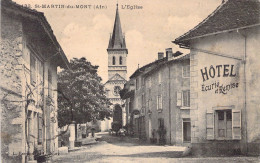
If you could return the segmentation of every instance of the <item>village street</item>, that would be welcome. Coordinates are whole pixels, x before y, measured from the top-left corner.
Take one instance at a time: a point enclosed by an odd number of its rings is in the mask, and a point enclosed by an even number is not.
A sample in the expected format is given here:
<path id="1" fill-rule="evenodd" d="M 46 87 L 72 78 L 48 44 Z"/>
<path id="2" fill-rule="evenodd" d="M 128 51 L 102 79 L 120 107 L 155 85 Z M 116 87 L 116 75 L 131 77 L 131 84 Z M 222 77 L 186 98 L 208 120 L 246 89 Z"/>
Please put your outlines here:
<path id="1" fill-rule="evenodd" d="M 142 143 L 140 140 L 133 138 L 112 136 L 107 133 L 102 133 L 98 136 L 102 136 L 101 140 L 95 144 L 85 146 L 81 147 L 78 151 L 69 152 L 69 154 L 56 156 L 53 157 L 51 162 L 63 163 L 66 162 L 68 163 L 77 162 L 136 162 L 182 162 L 188 163 L 189 162 L 214 162 L 212 163 L 224 162 L 228 163 L 233 162 L 259 162 L 260 158 L 254 157 L 216 157 L 198 158 L 190 156 L 186 157 L 185 158 L 181 157 L 181 152 L 177 152 L 183 149 L 183 147 L 169 146 L 159 146 Z"/>

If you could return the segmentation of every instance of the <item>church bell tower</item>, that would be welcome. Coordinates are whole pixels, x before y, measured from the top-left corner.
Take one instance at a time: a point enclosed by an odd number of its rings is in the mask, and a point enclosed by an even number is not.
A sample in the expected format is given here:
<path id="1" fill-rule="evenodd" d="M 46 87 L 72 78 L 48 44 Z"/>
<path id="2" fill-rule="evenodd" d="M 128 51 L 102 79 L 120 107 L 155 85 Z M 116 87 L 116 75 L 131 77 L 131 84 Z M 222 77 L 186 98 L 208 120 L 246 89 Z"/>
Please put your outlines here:
<path id="1" fill-rule="evenodd" d="M 127 73 L 127 58 L 128 50 L 126 47 L 125 37 L 122 32 L 121 24 L 119 14 L 118 8 L 118 4 L 117 4 L 115 20 L 114 24 L 113 31 L 112 35 L 110 35 L 109 44 L 107 49 L 108 55 L 108 79 L 110 79 L 116 74 L 118 74 L 125 79 L 126 79 Z"/>
<path id="2" fill-rule="evenodd" d="M 117 3 L 115 19 L 113 30 L 113 32 L 110 36 L 109 42 L 107 50 L 108 56 L 108 79 L 106 83 L 104 84 L 107 98 L 108 98 L 113 105 L 109 107 L 113 110 L 113 115 L 112 119 L 108 120 L 108 119 L 101 122 L 101 131 L 105 131 L 112 128 L 111 127 L 112 122 L 116 122 L 122 125 L 123 127 L 126 123 L 125 118 L 126 114 L 124 106 L 124 102 L 125 101 L 120 98 L 120 90 L 123 89 L 125 82 L 126 84 L 127 72 L 127 58 L 128 50 L 126 47 L 125 37 L 122 32 L 121 24 L 119 14 L 118 8 L 118 4 Z"/>

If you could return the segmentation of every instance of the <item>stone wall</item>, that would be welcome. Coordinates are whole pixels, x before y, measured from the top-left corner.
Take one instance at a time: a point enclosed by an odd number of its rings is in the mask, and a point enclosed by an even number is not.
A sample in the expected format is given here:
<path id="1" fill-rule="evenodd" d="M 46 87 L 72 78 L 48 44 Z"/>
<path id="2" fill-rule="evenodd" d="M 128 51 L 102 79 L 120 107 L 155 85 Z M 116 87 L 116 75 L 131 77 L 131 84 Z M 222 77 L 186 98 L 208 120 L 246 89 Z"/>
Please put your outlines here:
<path id="1" fill-rule="evenodd" d="M 23 47 L 22 43 L 23 39 L 22 24 L 20 20 L 15 18 L 11 18 L 3 12 L 1 18 L 1 44 L 0 69 L 0 79 L 1 77 L 0 85 L 1 91 L 0 95 L 1 103 L 1 138 L 2 154 L 3 158 L 10 156 L 17 156 L 25 153 L 23 133 L 24 121 L 23 122 L 24 114 L 25 102 L 23 97 L 23 89 L 24 77 L 22 74 L 23 67 L 22 48 Z"/>

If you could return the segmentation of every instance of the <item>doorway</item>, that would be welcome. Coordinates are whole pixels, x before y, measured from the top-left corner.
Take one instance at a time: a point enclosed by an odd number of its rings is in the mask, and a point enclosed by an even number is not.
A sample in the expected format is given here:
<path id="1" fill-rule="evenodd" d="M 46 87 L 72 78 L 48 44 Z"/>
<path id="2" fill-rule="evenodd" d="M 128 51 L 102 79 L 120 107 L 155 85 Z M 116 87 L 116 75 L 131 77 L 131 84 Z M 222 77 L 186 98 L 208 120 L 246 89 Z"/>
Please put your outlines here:
<path id="1" fill-rule="evenodd" d="M 185 118 L 184 120 L 183 118 L 183 142 L 190 142 L 191 140 L 191 123 L 189 118 Z"/>

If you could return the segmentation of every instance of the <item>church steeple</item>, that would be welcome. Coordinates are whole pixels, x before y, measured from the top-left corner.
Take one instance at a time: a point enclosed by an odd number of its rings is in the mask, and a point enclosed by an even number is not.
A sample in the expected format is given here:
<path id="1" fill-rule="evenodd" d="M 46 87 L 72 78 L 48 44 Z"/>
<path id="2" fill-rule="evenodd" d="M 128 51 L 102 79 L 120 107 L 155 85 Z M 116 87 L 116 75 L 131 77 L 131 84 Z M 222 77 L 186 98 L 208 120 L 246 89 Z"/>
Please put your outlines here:
<path id="1" fill-rule="evenodd" d="M 113 31 L 112 36 L 110 36 L 109 44 L 108 46 L 108 50 L 111 49 L 118 49 L 116 50 L 122 49 L 126 49 L 125 37 L 124 36 L 122 32 L 121 24 L 119 14 L 118 7 L 118 3 L 117 5 L 115 19 Z"/>
<path id="2" fill-rule="evenodd" d="M 110 34 L 109 44 L 107 49 L 108 57 L 108 78 L 110 79 L 114 78 L 119 75 L 120 76 L 124 79 L 126 79 L 127 73 L 127 60 L 128 50 L 126 47 L 125 38 L 122 32 L 121 24 L 119 14 L 118 5 L 117 3 L 115 19 L 113 30 L 113 32 L 111 36 Z"/>

